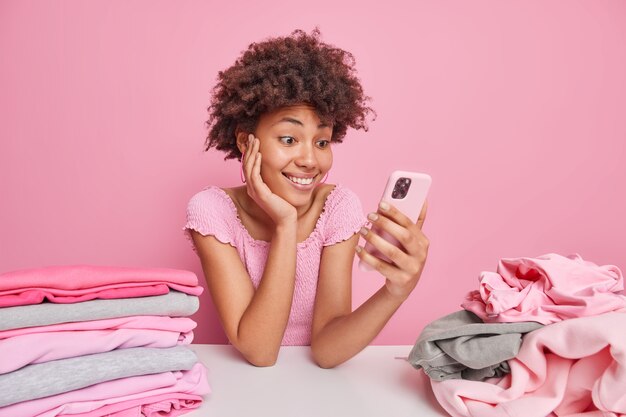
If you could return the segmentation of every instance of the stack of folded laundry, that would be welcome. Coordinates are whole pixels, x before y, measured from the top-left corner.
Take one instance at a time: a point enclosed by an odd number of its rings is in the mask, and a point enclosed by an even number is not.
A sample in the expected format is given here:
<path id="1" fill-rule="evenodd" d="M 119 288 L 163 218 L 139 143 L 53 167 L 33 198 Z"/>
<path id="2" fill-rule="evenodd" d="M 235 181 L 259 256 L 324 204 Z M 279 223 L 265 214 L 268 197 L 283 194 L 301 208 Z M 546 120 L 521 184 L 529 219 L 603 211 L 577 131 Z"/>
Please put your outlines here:
<path id="1" fill-rule="evenodd" d="M 202 287 L 198 286 L 196 275 L 188 271 L 158 268 L 131 268 L 88 266 L 56 266 L 0 274 L 0 417 L 62 416 L 83 417 L 178 416 L 199 407 L 205 394 L 210 392 L 205 368 L 192 350 L 184 346 L 191 343 L 196 323 L 188 317 L 197 311 Z"/>
<path id="2" fill-rule="evenodd" d="M 416 368 L 421 369 L 430 377 L 432 390 L 440 404 L 452 416 L 493 417 L 586 416 L 590 417 L 626 415 L 626 298 L 623 294 L 624 282 L 621 271 L 614 265 L 599 266 L 576 255 L 566 257 L 556 254 L 549 254 L 536 258 L 501 259 L 496 272 L 483 272 L 479 277 L 479 289 L 469 293 L 462 305 L 463 309 L 436 320 L 424 328 L 409 356 L 409 362 Z"/>

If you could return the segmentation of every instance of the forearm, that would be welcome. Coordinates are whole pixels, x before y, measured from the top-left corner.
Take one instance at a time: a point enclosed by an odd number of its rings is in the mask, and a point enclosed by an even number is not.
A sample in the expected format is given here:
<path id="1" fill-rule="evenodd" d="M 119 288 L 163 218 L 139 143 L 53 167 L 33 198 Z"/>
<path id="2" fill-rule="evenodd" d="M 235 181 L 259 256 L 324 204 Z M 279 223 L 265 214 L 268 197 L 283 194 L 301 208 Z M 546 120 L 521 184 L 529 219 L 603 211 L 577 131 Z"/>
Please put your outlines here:
<path id="1" fill-rule="evenodd" d="M 261 281 L 250 303 L 240 320 L 237 334 L 238 348 L 251 363 L 263 366 L 271 365 L 275 362 L 289 317 L 295 284 L 296 254 L 296 229 L 295 224 L 277 227 L 271 242 L 268 256 Z"/>
<path id="2" fill-rule="evenodd" d="M 373 295 L 357 309 L 351 313 L 333 320 L 316 334 L 311 346 L 314 359 L 322 368 L 330 368 L 338 365 L 346 361 L 364 349 L 376 336 L 401 305 L 403 301 L 390 295 L 384 286 Z"/>

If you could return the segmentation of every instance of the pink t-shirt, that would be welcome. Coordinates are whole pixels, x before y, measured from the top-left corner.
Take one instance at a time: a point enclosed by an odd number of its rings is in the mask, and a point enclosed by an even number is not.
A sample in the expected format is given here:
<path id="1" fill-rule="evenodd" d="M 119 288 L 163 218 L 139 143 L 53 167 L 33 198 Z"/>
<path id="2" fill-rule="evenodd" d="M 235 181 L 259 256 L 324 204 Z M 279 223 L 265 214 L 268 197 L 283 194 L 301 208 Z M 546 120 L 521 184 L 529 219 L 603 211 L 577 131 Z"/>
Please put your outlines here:
<path id="1" fill-rule="evenodd" d="M 281 345 L 310 345 L 311 335 L 314 303 L 316 292 L 322 248 L 348 239 L 354 235 L 366 222 L 359 199 L 352 191 L 337 184 L 327 197 L 321 214 L 312 232 L 304 241 L 297 244 L 297 252 L 295 286 L 290 315 Z M 248 272 L 254 287 L 258 288 L 262 277 L 270 246 L 270 242 L 253 239 L 240 221 L 235 204 L 223 189 L 212 186 L 206 188 L 192 197 L 187 208 L 187 222 L 183 229 L 189 235 L 189 229 L 193 229 L 203 235 L 213 235 L 221 242 L 229 244 L 236 248 Z"/>

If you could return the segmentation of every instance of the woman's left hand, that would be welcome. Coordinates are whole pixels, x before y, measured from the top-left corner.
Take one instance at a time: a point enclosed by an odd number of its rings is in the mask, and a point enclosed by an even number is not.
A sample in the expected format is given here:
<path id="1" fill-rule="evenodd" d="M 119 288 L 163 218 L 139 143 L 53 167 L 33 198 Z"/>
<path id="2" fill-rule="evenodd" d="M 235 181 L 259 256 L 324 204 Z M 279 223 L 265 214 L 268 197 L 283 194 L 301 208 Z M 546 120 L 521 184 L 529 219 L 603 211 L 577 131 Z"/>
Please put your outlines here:
<path id="1" fill-rule="evenodd" d="M 391 262 L 378 258 L 361 247 L 357 247 L 357 254 L 359 258 L 386 277 L 385 287 L 391 295 L 404 301 L 415 288 L 423 270 L 427 257 L 429 245 L 429 240 L 421 230 L 426 216 L 427 206 L 425 202 L 416 224 L 391 204 L 381 203 L 377 212 L 368 214 L 368 218 L 375 229 L 362 228 L 361 233 L 366 241 L 372 245 L 388 258 Z M 383 230 L 399 241 L 402 247 L 397 247 L 377 234 L 375 230 Z"/>

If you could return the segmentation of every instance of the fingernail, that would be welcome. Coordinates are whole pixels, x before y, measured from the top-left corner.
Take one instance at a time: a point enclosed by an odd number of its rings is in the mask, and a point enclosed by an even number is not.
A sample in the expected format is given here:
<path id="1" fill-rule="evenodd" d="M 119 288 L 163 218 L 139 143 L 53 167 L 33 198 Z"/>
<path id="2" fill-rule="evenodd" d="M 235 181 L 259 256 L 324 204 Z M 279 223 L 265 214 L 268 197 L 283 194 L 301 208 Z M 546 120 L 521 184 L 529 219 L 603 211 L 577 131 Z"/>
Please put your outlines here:
<path id="1" fill-rule="evenodd" d="M 363 250 L 362 249 L 361 247 L 357 245 L 355 248 L 356 252 L 359 253 Z"/>
<path id="2" fill-rule="evenodd" d="M 368 229 L 364 227 L 363 226 L 360 230 L 360 234 L 364 236 L 368 234 Z"/>
<path id="3" fill-rule="evenodd" d="M 375 213 L 369 213 L 367 217 L 370 221 L 375 221 L 377 220 L 379 216 Z"/>
<path id="4" fill-rule="evenodd" d="M 380 202 L 379 207 L 380 209 L 384 211 L 388 210 L 390 206 L 389 205 L 388 203 L 384 202 Z"/>

